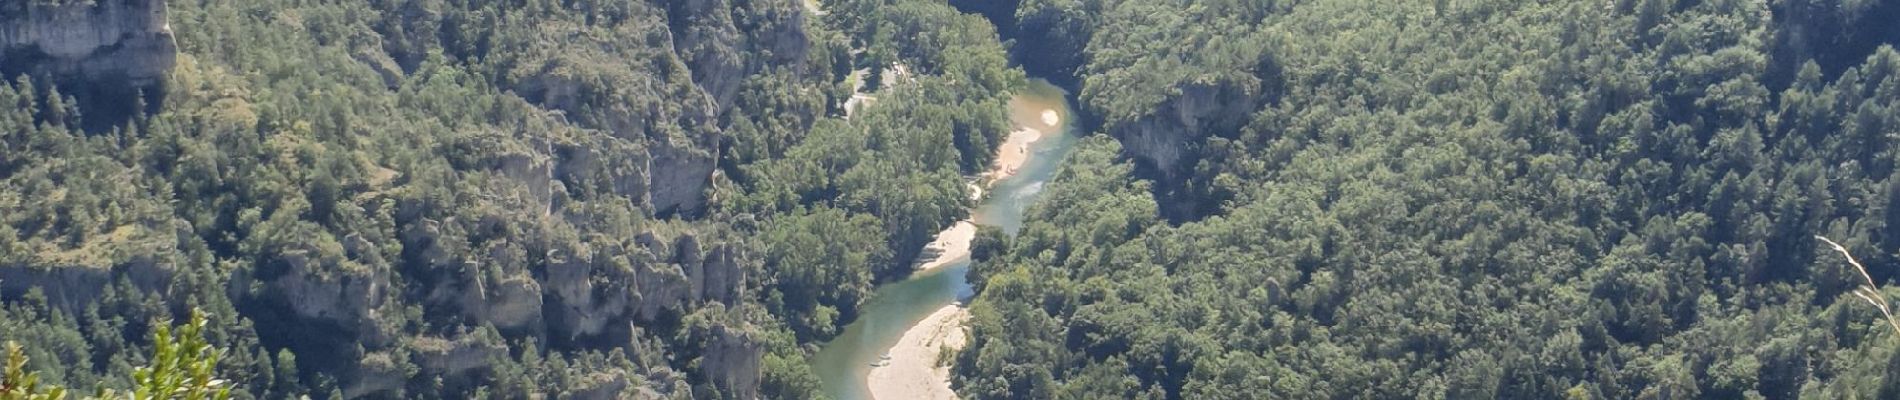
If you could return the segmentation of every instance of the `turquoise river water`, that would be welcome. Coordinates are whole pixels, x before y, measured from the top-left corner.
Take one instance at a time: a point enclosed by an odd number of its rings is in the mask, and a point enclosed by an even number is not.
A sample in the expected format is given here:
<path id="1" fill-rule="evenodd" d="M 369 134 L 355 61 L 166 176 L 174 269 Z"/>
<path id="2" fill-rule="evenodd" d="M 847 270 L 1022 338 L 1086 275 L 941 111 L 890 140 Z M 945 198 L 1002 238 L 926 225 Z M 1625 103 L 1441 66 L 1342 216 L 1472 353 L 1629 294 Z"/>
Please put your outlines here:
<path id="1" fill-rule="evenodd" d="M 848 325 L 840 335 L 824 345 L 811 360 L 828 396 L 837 400 L 866 400 L 870 398 L 867 379 L 873 364 L 895 344 L 907 330 L 938 309 L 974 295 L 966 276 L 970 268 L 968 259 L 944 267 L 918 273 L 905 280 L 881 286 L 868 298 L 856 320 Z M 1017 124 L 1049 132 L 1029 147 L 1027 158 L 1016 174 L 994 183 L 972 214 L 977 224 L 1001 227 L 1012 235 L 1021 227 L 1024 210 L 1037 198 L 1045 182 L 1052 178 L 1061 160 L 1070 152 L 1078 139 L 1073 127 L 1073 111 L 1063 90 L 1037 78 L 1011 102 L 1012 119 Z M 1060 117 L 1057 126 L 1043 125 L 1040 116 L 1045 110 L 1055 110 Z"/>

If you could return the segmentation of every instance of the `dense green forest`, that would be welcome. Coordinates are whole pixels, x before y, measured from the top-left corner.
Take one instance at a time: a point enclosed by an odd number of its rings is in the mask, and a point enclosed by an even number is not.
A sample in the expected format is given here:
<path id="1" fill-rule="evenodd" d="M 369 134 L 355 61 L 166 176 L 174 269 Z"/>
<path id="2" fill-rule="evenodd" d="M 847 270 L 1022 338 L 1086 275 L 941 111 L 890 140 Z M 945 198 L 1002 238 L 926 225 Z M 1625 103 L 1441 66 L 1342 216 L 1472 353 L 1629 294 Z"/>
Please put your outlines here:
<path id="1" fill-rule="evenodd" d="M 158 4 L 169 42 L 137 54 L 175 50 L 175 59 L 80 61 L 127 70 L 164 64 L 163 79 L 133 83 L 83 77 L 48 42 L 20 48 L 18 29 L 0 37 L 0 159 L 0 343 L 9 343 L 0 395 L 185 389 L 214 375 L 237 398 L 822 398 L 809 355 L 850 321 L 877 284 L 903 278 L 931 235 L 969 213 L 968 176 L 986 168 L 1008 127 L 1007 99 L 1033 75 L 1070 89 L 1090 131 L 1013 235 L 985 228 L 973 245 L 971 345 L 953 355 L 955 390 L 965 398 L 1158 399 L 1337 398 L 1900 398 L 1900 333 L 1854 291 L 1866 278 L 1816 235 L 1840 241 L 1881 285 L 1900 275 L 1900 23 L 1900 2 L 1872 0 L 1260 0 L 822 0 L 823 14 L 800 0 L 13 0 L 0 5 L 0 23 L 29 25 L 43 13 Z"/>
<path id="2" fill-rule="evenodd" d="M 222 352 L 214 374 L 234 386 L 233 398 L 530 398 L 814 398 L 818 383 L 804 360 L 818 342 L 836 334 L 874 283 L 901 277 L 927 237 L 967 213 L 965 176 L 986 165 L 1006 123 L 1005 100 L 1023 81 L 987 21 L 936 1 L 902 1 L 819 18 L 798 1 L 552 0 L 374 0 L 370 1 L 218 0 L 41 2 L 8 4 L 5 23 L 31 25 L 38 12 L 115 16 L 137 3 L 163 10 L 178 51 L 163 80 L 124 97 L 92 89 L 125 83 L 23 66 L 52 52 L 14 47 L 0 94 L 0 249 L 0 341 L 20 343 L 23 365 L 46 388 L 133 390 L 154 346 L 153 323 L 205 309 L 204 337 Z M 874 101 L 844 116 L 855 82 L 879 78 Z"/>
<path id="3" fill-rule="evenodd" d="M 957 356 L 957 389 L 968 398 L 1579 398 L 1896 398 L 1900 393 L 1900 338 L 1876 309 L 1850 292 L 1862 282 L 1860 274 L 1814 235 L 1840 240 L 1884 284 L 1900 273 L 1900 68 L 1900 3 L 1812 0 L 1442 1 L 1209 1 L 1025 0 L 961 5 L 1005 24 L 1015 59 L 1036 74 L 1058 74 L 1073 86 L 1099 132 L 1067 163 L 1014 240 L 978 261 L 973 345 Z"/>

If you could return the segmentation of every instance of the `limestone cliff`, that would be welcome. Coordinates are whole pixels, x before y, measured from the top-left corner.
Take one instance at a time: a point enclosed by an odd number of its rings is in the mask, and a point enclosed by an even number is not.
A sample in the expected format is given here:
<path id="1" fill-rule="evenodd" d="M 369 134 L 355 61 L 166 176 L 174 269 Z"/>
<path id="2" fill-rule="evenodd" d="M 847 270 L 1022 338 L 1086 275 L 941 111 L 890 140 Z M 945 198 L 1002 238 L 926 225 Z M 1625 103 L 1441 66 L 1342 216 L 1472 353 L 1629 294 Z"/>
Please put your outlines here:
<path id="1" fill-rule="evenodd" d="M 810 39 L 804 30 L 806 15 L 793 1 L 765 2 L 743 2 L 737 7 L 729 0 L 684 0 L 671 2 L 668 17 L 673 28 L 674 51 L 693 70 L 692 79 L 722 110 L 730 107 L 747 77 L 770 66 L 794 64 L 805 57 L 811 47 Z M 743 54 L 764 54 L 770 57 L 747 57 Z"/>
<path id="2" fill-rule="evenodd" d="M 721 133 L 714 123 L 717 108 L 711 97 L 692 83 L 686 65 L 673 54 L 665 48 L 615 54 L 596 49 L 578 49 L 570 53 L 551 54 L 544 60 L 519 67 L 512 90 L 536 105 L 558 111 L 568 120 L 606 134 L 558 146 L 554 153 L 557 177 L 570 187 L 601 186 L 616 195 L 626 196 L 651 215 L 694 214 L 705 205 L 705 189 L 716 166 Z M 664 36 L 662 28 L 653 34 Z"/>
<path id="3" fill-rule="evenodd" d="M 1199 156 L 1192 150 L 1196 141 L 1216 132 L 1233 131 L 1246 121 L 1242 120 L 1255 105 L 1254 88 L 1236 84 L 1183 84 L 1176 95 L 1163 102 L 1151 113 L 1137 120 L 1109 128 L 1128 154 L 1154 168 L 1166 180 L 1173 180 L 1188 169 Z"/>
<path id="4" fill-rule="evenodd" d="M 379 246 L 354 234 L 343 239 L 341 252 L 324 252 L 320 246 L 282 249 L 272 262 L 233 277 L 232 289 L 253 314 L 275 316 L 269 325 L 302 332 L 322 332 L 322 339 L 289 343 L 298 355 L 356 373 L 339 382 L 348 397 L 388 392 L 404 385 L 406 364 L 418 367 L 423 376 L 440 376 L 452 382 L 481 375 L 503 348 L 501 338 L 533 337 L 557 347 L 612 348 L 639 340 L 640 327 L 703 308 L 742 302 L 750 260 L 739 243 L 690 231 L 641 233 L 627 239 L 578 242 L 536 240 L 550 227 L 536 217 L 510 214 L 491 218 L 453 217 L 437 220 L 419 216 L 396 231 L 404 263 L 398 270 L 379 268 Z M 718 377 L 717 385 L 730 393 L 755 392 L 763 344 L 743 331 L 721 332 L 703 353 L 716 368 L 701 372 Z M 455 336 L 404 333 L 393 325 L 396 303 L 419 305 L 431 324 L 493 327 L 497 335 Z M 467 231 L 524 231 L 520 242 L 495 242 L 475 249 L 468 245 Z M 598 398 L 611 398 L 631 383 L 618 376 L 606 376 L 599 387 L 571 389 Z M 87 269 L 69 269 L 82 278 L 21 279 L 21 283 L 51 285 L 68 280 L 106 281 Z M 92 285 L 58 285 L 57 297 L 87 296 Z"/>
<path id="5" fill-rule="evenodd" d="M 156 290 L 167 287 L 173 277 L 174 271 L 168 266 L 164 266 L 149 257 L 141 256 L 117 266 L 42 266 L 0 265 L 0 293 L 15 295 L 37 290 L 50 306 L 69 315 L 77 315 L 84 312 L 85 307 L 94 303 L 116 283 L 123 282 L 143 290 Z"/>
<path id="6" fill-rule="evenodd" d="M 494 78 L 494 86 L 542 109 L 524 113 L 519 130 L 500 123 L 436 137 L 456 175 L 430 178 L 393 165 L 370 166 L 370 172 L 389 174 L 347 206 L 393 223 L 371 229 L 344 223 L 301 225 L 270 246 L 209 250 L 246 260 L 218 281 L 238 312 L 252 321 L 266 347 L 292 350 L 303 370 L 327 374 L 346 397 L 378 397 L 433 379 L 452 387 L 477 380 L 517 341 L 564 351 L 627 348 L 629 343 L 678 340 L 663 328 L 697 309 L 746 303 L 748 275 L 759 263 L 738 231 L 718 221 L 680 221 L 671 215 L 694 216 L 702 207 L 718 161 L 727 109 L 745 101 L 746 82 L 765 72 L 798 74 L 811 43 L 803 31 L 806 18 L 790 0 L 760 6 L 744 0 L 653 2 L 654 11 L 612 31 L 593 26 L 550 26 L 534 44 L 560 44 L 520 58 L 519 67 Z M 162 83 L 175 60 L 176 46 L 166 21 L 166 0 L 0 0 L 0 72 L 37 74 L 96 83 L 67 89 L 122 91 Z M 723 393 L 756 398 L 765 343 L 742 319 L 692 350 L 707 360 L 693 367 L 643 359 L 643 381 L 615 372 L 567 389 L 576 398 L 621 398 L 630 393 L 689 394 L 686 369 Z M 127 283 L 148 292 L 167 291 L 178 261 L 142 257 L 70 268 L 0 265 L 0 294 L 38 290 L 68 315 L 78 315 L 113 285 Z M 394 53 L 372 42 L 348 51 L 391 88 L 404 86 L 416 60 L 411 53 Z M 434 186 L 403 181 L 436 178 L 458 179 L 445 200 L 409 191 Z M 188 225 L 166 243 L 195 242 Z M 633 354 L 648 357 L 678 350 L 663 349 Z M 187 269 L 180 279 L 204 279 Z"/>
<path id="7" fill-rule="evenodd" d="M 169 71 L 175 60 L 176 47 L 166 19 L 166 0 L 93 0 L 15 1 L 0 6 L 0 71 L 8 75 L 41 73 L 96 81 L 122 79 L 135 87 L 155 84 Z"/>
<path id="8" fill-rule="evenodd" d="M 679 314 L 706 303 L 737 304 L 744 295 L 747 255 L 734 243 L 710 242 L 691 232 L 665 238 L 649 231 L 622 242 L 562 242 L 493 244 L 483 249 L 461 249 L 455 219 L 440 221 L 422 218 L 405 226 L 399 235 L 409 257 L 408 280 L 427 308 L 476 324 L 490 324 L 505 332 L 544 333 L 562 341 L 625 341 L 630 333 L 627 322 L 646 322 L 670 313 Z M 291 268 L 291 275 L 277 279 L 285 284 L 278 293 L 306 296 L 283 300 L 302 304 L 292 311 L 307 318 L 331 318 L 336 312 L 320 312 L 340 300 L 329 294 L 348 292 L 352 288 L 338 285 L 330 290 L 294 290 L 316 279 L 305 268 Z M 509 225 L 515 222 L 496 221 L 477 224 Z M 542 254 L 530 254 L 528 249 L 543 247 Z M 545 228 L 529 225 L 518 228 L 539 230 Z"/>
<path id="9" fill-rule="evenodd" d="M 634 239 L 633 245 L 625 247 L 556 249 L 550 252 L 542 284 L 547 292 L 544 311 L 548 317 L 546 330 L 564 340 L 578 340 L 623 336 L 627 321 L 651 321 L 667 313 L 680 313 L 700 304 L 709 302 L 732 303 L 738 300 L 745 277 L 745 271 L 737 260 L 736 251 L 723 244 L 708 250 L 702 249 L 698 238 L 690 234 L 677 237 L 670 246 L 649 233 Z M 659 258 L 670 253 L 670 260 Z"/>
<path id="10" fill-rule="evenodd" d="M 766 71 L 789 70 L 796 74 L 821 74 L 803 64 L 813 44 L 804 29 L 808 18 L 794 1 L 732 3 L 727 0 L 682 0 L 636 9 L 637 21 L 619 25 L 620 36 L 601 36 L 577 26 L 558 26 L 547 28 L 561 35 L 542 38 L 541 42 L 562 43 L 566 47 L 538 49 L 510 72 L 509 88 L 526 100 L 541 107 L 559 111 L 567 121 L 606 133 L 606 137 L 560 145 L 553 153 L 555 176 L 567 187 L 605 187 L 611 193 L 628 197 L 652 216 L 696 215 L 706 206 L 706 192 L 718 162 L 727 119 L 721 116 L 736 103 L 748 79 Z M 640 37 L 646 46 L 626 46 L 627 37 Z"/>
<path id="11" fill-rule="evenodd" d="M 744 330 L 721 325 L 714 328 L 713 341 L 707 345 L 699 362 L 702 373 L 708 377 L 716 387 L 720 388 L 726 397 L 738 399 L 750 399 L 758 397 L 758 387 L 761 379 L 762 361 L 764 354 L 764 345 L 763 340 Z"/>

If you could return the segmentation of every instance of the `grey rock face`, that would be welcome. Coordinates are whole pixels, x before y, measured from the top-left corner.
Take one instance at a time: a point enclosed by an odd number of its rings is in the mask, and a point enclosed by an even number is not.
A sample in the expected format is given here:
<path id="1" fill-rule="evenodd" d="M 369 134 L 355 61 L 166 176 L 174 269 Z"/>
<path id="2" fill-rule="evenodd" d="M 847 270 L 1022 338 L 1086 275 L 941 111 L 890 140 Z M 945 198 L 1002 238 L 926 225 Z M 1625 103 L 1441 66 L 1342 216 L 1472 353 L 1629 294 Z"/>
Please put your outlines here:
<path id="1" fill-rule="evenodd" d="M 26 73 L 48 73 L 61 76 L 75 76 L 89 80 L 123 79 L 136 87 L 157 83 L 175 63 L 176 46 L 166 19 L 166 0 L 98 0 L 55 5 L 37 5 L 23 0 L 0 6 L 0 69 L 9 74 Z"/>
<path id="2" fill-rule="evenodd" d="M 552 199 L 551 191 L 553 176 L 552 170 L 553 165 L 544 155 L 533 153 L 512 153 L 497 156 L 499 163 L 498 169 L 501 174 L 521 184 L 526 191 L 525 195 L 532 204 L 547 205 Z"/>
<path id="3" fill-rule="evenodd" d="M 707 252 L 698 276 L 694 277 L 700 288 L 695 297 L 701 301 L 716 302 L 730 306 L 737 306 L 744 295 L 744 282 L 747 274 L 740 262 L 746 258 L 744 252 L 733 245 L 720 245 Z"/>
<path id="4" fill-rule="evenodd" d="M 692 70 L 693 80 L 721 106 L 729 105 L 737 93 L 741 82 L 746 74 L 746 66 L 738 51 L 743 44 L 741 34 L 734 25 L 731 10 L 724 0 L 688 0 L 673 2 L 669 17 L 675 24 L 684 28 L 673 32 L 675 52 L 683 59 Z"/>
<path id="5" fill-rule="evenodd" d="M 579 400 L 604 400 L 620 398 L 622 393 L 630 383 L 624 375 L 607 373 L 596 373 L 590 375 L 578 383 L 576 387 L 569 388 L 569 398 Z"/>
<path id="6" fill-rule="evenodd" d="M 543 302 L 541 285 L 536 281 L 526 276 L 509 276 L 497 282 L 479 280 L 475 290 L 465 293 L 464 308 L 477 321 L 492 323 L 499 329 L 518 329 L 531 326 L 542 321 Z"/>
<path id="7" fill-rule="evenodd" d="M 341 387 L 344 398 L 354 399 L 361 398 L 371 394 L 388 393 L 400 388 L 409 375 L 404 369 L 400 358 L 388 352 L 375 352 L 364 355 L 358 362 L 355 377 Z"/>
<path id="8" fill-rule="evenodd" d="M 663 140 L 648 149 L 648 201 L 655 214 L 682 212 L 692 212 L 703 208 L 706 200 L 706 187 L 710 184 L 713 171 L 716 167 L 717 157 L 717 135 L 701 137 L 708 143 L 686 145 L 674 144 Z"/>
<path id="9" fill-rule="evenodd" d="M 774 68 L 802 68 L 812 45 L 804 29 L 806 18 L 797 2 L 785 1 L 735 5 L 727 0 L 683 0 L 664 3 L 663 27 L 648 33 L 654 47 L 636 52 L 614 43 L 600 43 L 598 48 L 578 45 L 549 56 L 544 63 L 520 66 L 511 88 L 533 104 L 562 113 L 564 119 L 608 134 L 579 143 L 556 145 L 554 175 L 567 188 L 597 187 L 632 199 L 652 216 L 695 215 L 706 207 L 707 191 L 718 163 L 723 133 L 721 115 L 735 104 L 748 78 Z M 770 54 L 760 58 L 749 54 Z"/>
<path id="10" fill-rule="evenodd" d="M 415 356 L 418 366 L 429 375 L 452 376 L 489 367 L 489 359 L 505 357 L 507 348 L 499 343 L 483 340 L 472 335 L 464 335 L 454 340 L 449 340 L 433 337 L 419 337 L 410 339 L 411 348 L 415 349 Z"/>
<path id="11" fill-rule="evenodd" d="M 700 242 L 695 236 L 688 234 L 679 237 L 675 245 L 675 255 L 673 263 L 680 266 L 690 286 L 690 299 L 695 303 L 716 302 L 730 306 L 736 305 L 742 293 L 745 272 L 739 263 L 742 255 L 734 246 L 727 244 L 716 245 L 709 249 L 702 249 Z"/>
<path id="12" fill-rule="evenodd" d="M 636 279 L 625 264 L 615 265 L 610 260 L 626 258 L 616 257 L 609 251 L 596 251 L 584 247 L 550 251 L 546 268 L 544 288 L 548 293 L 546 306 L 549 317 L 550 331 L 572 338 L 600 335 L 611 321 L 627 316 L 634 294 L 627 285 Z"/>
<path id="13" fill-rule="evenodd" d="M 730 398 L 743 399 L 757 398 L 764 348 L 760 340 L 748 332 L 734 329 L 724 326 L 715 327 L 713 343 L 709 343 L 700 362 L 701 371 Z"/>
<path id="14" fill-rule="evenodd" d="M 623 327 L 627 321 L 650 321 L 668 312 L 683 312 L 693 306 L 709 302 L 736 303 L 743 294 L 742 287 L 746 275 L 742 266 L 743 254 L 727 244 L 710 245 L 710 249 L 703 249 L 700 239 L 688 233 L 672 239 L 670 245 L 648 234 L 635 239 L 631 247 L 610 249 L 563 249 L 549 252 L 545 275 L 537 284 L 548 295 L 540 310 L 547 315 L 548 331 L 575 339 L 598 336 Z M 663 254 L 671 254 L 671 260 L 655 257 Z"/>
<path id="15" fill-rule="evenodd" d="M 692 76 L 695 83 L 710 96 L 721 110 L 731 107 L 746 77 L 773 65 L 789 65 L 804 59 L 811 47 L 810 39 L 804 30 L 806 15 L 795 2 L 755 2 L 734 8 L 729 0 L 686 0 L 672 2 L 668 17 L 679 27 L 673 34 L 675 51 L 693 71 Z M 744 57 L 740 54 L 769 54 L 770 58 Z"/>
<path id="16" fill-rule="evenodd" d="M 1168 179 L 1175 179 L 1199 157 L 1192 152 L 1189 142 L 1205 137 L 1213 132 L 1234 130 L 1245 122 L 1242 118 L 1255 107 L 1255 89 L 1235 85 L 1206 84 L 1184 84 L 1178 95 L 1161 104 L 1155 112 L 1133 122 L 1110 128 L 1128 154 L 1140 160 L 1150 163 Z"/>
<path id="17" fill-rule="evenodd" d="M 296 249 L 283 252 L 276 257 L 283 270 L 280 275 L 266 282 L 272 295 L 280 297 L 300 319 L 329 322 L 357 334 L 362 341 L 373 344 L 382 343 L 383 333 L 376 326 L 376 311 L 382 304 L 389 286 L 387 272 L 362 268 L 339 268 L 335 261 L 317 258 L 316 251 L 308 249 Z"/>
<path id="18" fill-rule="evenodd" d="M 4 265 L 0 269 L 0 293 L 25 293 L 36 288 L 47 300 L 49 305 L 69 315 L 82 314 L 86 306 L 98 300 L 115 282 L 123 280 L 142 290 L 152 291 L 166 287 L 171 281 L 173 272 L 169 267 L 161 266 L 149 257 L 138 257 L 124 264 L 112 267 L 72 266 L 44 267 Z"/>
<path id="19" fill-rule="evenodd" d="M 611 192 L 628 196 L 640 207 L 649 204 L 647 172 L 650 165 L 644 156 L 645 152 L 637 142 L 604 138 L 598 143 L 573 144 L 557 146 L 554 152 L 556 159 L 553 172 L 564 188 L 573 187 L 602 187 Z M 612 154 L 637 155 L 634 157 L 608 157 Z"/>
<path id="20" fill-rule="evenodd" d="M 706 199 L 705 190 L 717 165 L 720 134 L 708 121 L 712 119 L 710 99 L 698 90 L 664 96 L 681 110 L 662 111 L 656 106 L 614 112 L 611 116 L 580 115 L 583 93 L 593 89 L 562 76 L 538 75 L 523 80 L 515 90 L 538 99 L 542 106 L 558 110 L 578 120 L 586 121 L 611 134 L 593 138 L 586 142 L 556 146 L 553 176 L 568 186 L 599 185 L 615 194 L 629 197 L 651 215 L 694 212 L 703 208 Z M 686 126 L 669 126 L 675 122 L 684 122 Z"/>

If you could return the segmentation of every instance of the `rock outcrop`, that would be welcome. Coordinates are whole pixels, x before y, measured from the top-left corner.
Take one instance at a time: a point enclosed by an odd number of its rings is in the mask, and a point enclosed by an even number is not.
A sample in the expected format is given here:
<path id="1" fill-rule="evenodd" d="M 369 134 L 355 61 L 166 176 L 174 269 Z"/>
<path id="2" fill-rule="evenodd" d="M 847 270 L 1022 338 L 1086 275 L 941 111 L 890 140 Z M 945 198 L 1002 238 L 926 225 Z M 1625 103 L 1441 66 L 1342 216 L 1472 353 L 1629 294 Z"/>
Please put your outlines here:
<path id="1" fill-rule="evenodd" d="M 632 288 L 640 279 L 626 262 L 625 256 L 608 249 L 596 250 L 586 247 L 549 250 L 544 277 L 549 332 L 562 339 L 572 340 L 602 335 L 613 321 L 629 316 L 632 304 L 640 299 L 641 294 Z"/>
<path id="2" fill-rule="evenodd" d="M 694 306 L 708 302 L 733 303 L 738 301 L 746 275 L 740 260 L 742 255 L 730 245 L 722 244 L 703 249 L 698 238 L 690 233 L 673 239 L 671 246 L 649 233 L 635 238 L 633 246 L 610 248 L 575 248 L 550 251 L 542 285 L 547 292 L 547 303 L 543 308 L 548 316 L 548 331 L 567 340 L 582 340 L 610 335 L 613 339 L 626 334 L 624 321 L 651 321 L 667 313 L 682 313 Z"/>
<path id="3" fill-rule="evenodd" d="M 703 207 L 706 201 L 705 190 L 716 167 L 717 156 L 715 144 L 683 143 L 668 143 L 655 144 L 612 138 L 602 138 L 592 143 L 578 143 L 558 146 L 555 151 L 557 159 L 552 172 L 562 187 L 597 187 L 607 192 L 628 197 L 651 215 L 662 215 L 693 212 Z M 701 141 L 717 141 L 717 136 L 706 136 Z"/>
<path id="4" fill-rule="evenodd" d="M 556 145 L 554 175 L 566 187 L 604 188 L 606 192 L 629 197 L 652 216 L 697 215 L 706 205 L 708 188 L 718 164 L 725 120 L 720 117 L 736 103 L 748 79 L 779 67 L 801 72 L 812 44 L 804 29 L 806 16 L 795 2 L 742 2 L 736 5 L 726 0 L 687 0 L 667 2 L 642 17 L 665 24 L 620 27 L 640 33 L 650 47 L 626 46 L 619 37 L 600 37 L 584 31 L 546 39 L 566 46 L 529 58 L 536 61 L 516 66 L 510 88 L 536 106 L 559 111 L 565 120 L 607 133 L 602 137 Z"/>
<path id="5" fill-rule="evenodd" d="M 283 304 L 299 320 L 334 326 L 355 336 L 357 341 L 372 346 L 387 342 L 387 333 L 380 329 L 377 311 L 387 299 L 390 277 L 386 271 L 361 266 L 322 256 L 320 251 L 314 248 L 285 250 L 278 255 L 273 265 L 256 276 L 267 288 L 270 298 Z"/>
<path id="6" fill-rule="evenodd" d="M 651 215 L 692 214 L 703 208 L 722 137 L 714 124 L 715 103 L 682 73 L 686 68 L 670 53 L 622 55 L 598 55 L 598 57 L 630 57 L 621 65 L 605 65 L 586 59 L 555 58 L 530 70 L 513 88 L 531 102 L 560 112 L 564 119 L 607 133 L 576 142 L 556 145 L 554 175 L 570 187 L 596 187 L 613 194 L 629 197 Z M 643 71 L 653 65 L 667 66 L 659 70 Z"/>
<path id="7" fill-rule="evenodd" d="M 569 398 L 577 400 L 607 400 L 621 398 L 629 383 L 624 375 L 600 372 L 588 375 L 575 385 L 575 387 L 567 388 Z"/>
<path id="8" fill-rule="evenodd" d="M 529 336 L 559 348 L 617 348 L 642 340 L 641 327 L 704 309 L 742 302 L 750 261 L 742 245 L 694 231 L 689 225 L 662 225 L 628 238 L 582 241 L 532 239 L 559 228 L 559 220 L 513 214 L 491 217 L 465 215 L 437 220 L 425 217 L 420 205 L 398 205 L 398 219 L 408 220 L 395 232 L 401 248 L 401 267 L 392 270 L 365 265 L 385 265 L 381 250 L 370 240 L 352 234 L 341 240 L 341 253 L 319 251 L 323 246 L 285 249 L 270 263 L 234 278 L 234 288 L 254 288 L 242 297 L 282 319 L 270 321 L 270 325 L 323 333 L 326 339 L 303 344 L 297 354 L 336 354 L 309 358 L 347 365 L 343 370 L 375 372 L 352 375 L 340 383 L 348 396 L 371 396 L 400 388 L 408 378 L 398 372 L 411 365 L 420 376 L 443 377 L 450 385 L 486 372 L 494 358 L 505 358 L 505 341 Z M 720 377 L 716 384 L 723 393 L 755 393 L 763 343 L 741 327 L 729 332 L 712 332 L 700 351 L 709 360 L 701 374 Z M 392 300 L 422 306 L 431 324 L 474 328 L 468 333 L 440 336 L 404 334 L 385 326 Z M 608 374 L 592 384 L 568 389 L 578 398 L 612 398 L 628 394 L 635 384 L 624 376 Z M 470 249 L 470 232 L 515 232 L 520 241 L 493 241 Z M 671 371 L 659 362 L 658 373 Z"/>
<path id="9" fill-rule="evenodd" d="M 707 302 L 740 303 L 746 276 L 747 254 L 736 244 L 720 242 L 708 243 L 691 231 L 663 238 L 655 233 L 638 234 L 624 242 L 495 242 L 482 249 L 466 250 L 455 247 L 463 240 L 457 233 L 471 228 L 457 227 L 458 221 L 419 218 L 403 227 L 400 236 L 408 266 L 405 273 L 411 292 L 425 295 L 421 300 L 428 309 L 450 312 L 457 318 L 440 323 L 490 324 L 504 332 L 546 334 L 563 341 L 624 342 L 631 333 L 626 322 L 648 322 L 669 314 L 678 315 Z M 312 318 L 335 319 L 339 293 L 352 293 L 356 286 L 337 287 L 332 290 L 310 290 L 303 257 L 288 257 L 292 277 L 275 278 L 283 292 L 311 298 L 287 299 L 298 303 L 296 315 Z M 546 229 L 542 226 L 507 226 L 509 222 L 479 222 L 491 230 Z M 530 255 L 528 249 L 545 247 L 540 254 Z"/>
<path id="10" fill-rule="evenodd" d="M 1216 132 L 1229 132 L 1239 128 L 1256 105 L 1256 90 L 1245 86 L 1190 83 L 1182 84 L 1178 93 L 1161 104 L 1151 113 L 1132 122 L 1110 127 L 1110 132 L 1119 139 L 1125 152 L 1155 169 L 1165 179 L 1172 180 L 1188 169 L 1199 156 L 1191 151 L 1190 143 Z"/>
<path id="11" fill-rule="evenodd" d="M 492 244 L 478 260 L 454 261 L 443 259 L 432 270 L 438 274 L 418 280 L 431 283 L 425 303 L 453 309 L 470 324 L 490 324 L 501 330 L 515 332 L 538 332 L 543 319 L 543 301 L 541 284 L 529 274 L 525 252 L 518 246 L 511 244 Z M 431 239 L 422 239 L 429 231 L 412 231 L 406 233 L 405 242 L 424 244 L 422 253 L 426 255 L 440 254 L 443 250 Z"/>
<path id="12" fill-rule="evenodd" d="M 761 367 L 764 354 L 764 344 L 750 332 L 725 326 L 714 327 L 712 340 L 704 350 L 704 354 L 700 360 L 701 373 L 708 377 L 714 386 L 719 388 L 727 398 L 742 399 L 758 398 L 758 388 L 761 377 Z"/>
<path id="13" fill-rule="evenodd" d="M 544 304 L 541 285 L 527 275 L 512 275 L 491 279 L 479 274 L 469 274 L 474 280 L 467 291 L 461 292 L 460 305 L 472 322 L 493 324 L 497 328 L 507 330 L 517 330 L 533 328 L 542 322 Z"/>
<path id="14" fill-rule="evenodd" d="M 405 360 L 387 351 L 369 353 L 357 360 L 353 376 L 340 388 L 344 398 L 351 399 L 363 398 L 372 395 L 380 395 L 386 397 L 402 387 L 411 374 L 405 370 Z"/>
<path id="15" fill-rule="evenodd" d="M 409 340 L 409 348 L 413 349 L 418 366 L 427 375 L 436 376 L 459 377 L 464 374 L 488 368 L 491 359 L 507 357 L 507 346 L 492 339 L 475 335 L 463 335 L 453 340 L 433 337 L 417 337 Z"/>
<path id="16" fill-rule="evenodd" d="M 741 263 L 747 255 L 737 246 L 722 244 L 705 251 L 698 262 L 683 265 L 692 265 L 696 268 L 687 272 L 692 286 L 692 297 L 698 301 L 707 302 L 717 302 L 729 306 L 736 306 L 741 302 L 744 295 L 744 282 L 746 275 Z"/>
<path id="17" fill-rule="evenodd" d="M 74 77 L 91 81 L 122 80 L 133 86 L 147 86 L 157 83 L 175 63 L 176 46 L 166 19 L 166 0 L 69 0 L 37 1 L 13 1 L 0 6 L 0 71 L 8 75 L 45 73 L 61 77 Z"/>
<path id="18" fill-rule="evenodd" d="M 712 98 L 722 111 L 731 106 L 746 78 L 770 66 L 794 64 L 803 59 L 812 47 L 804 28 L 807 14 L 794 2 L 742 2 L 744 7 L 734 7 L 729 0 L 684 0 L 671 2 L 668 17 L 673 27 L 674 50 L 692 70 L 693 81 Z M 745 57 L 744 54 L 766 54 L 770 57 Z"/>
<path id="19" fill-rule="evenodd" d="M 647 185 L 646 200 L 655 214 L 694 213 L 703 208 L 707 199 L 706 192 L 718 159 L 718 144 L 720 137 L 716 134 L 703 134 L 688 143 L 683 143 L 662 139 L 655 145 L 648 147 Z"/>
<path id="20" fill-rule="evenodd" d="M 140 290 L 153 291 L 167 287 L 172 279 L 174 271 L 159 264 L 149 257 L 137 257 L 123 264 L 112 267 L 72 266 L 0 266 L 0 293 L 11 295 L 22 295 L 36 289 L 46 300 L 48 305 L 68 315 L 78 315 L 83 313 L 86 307 L 96 301 L 116 283 L 125 282 Z"/>

